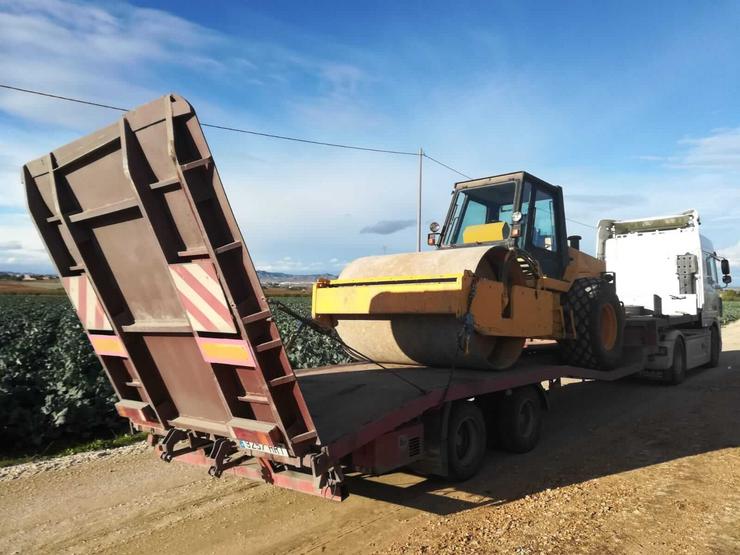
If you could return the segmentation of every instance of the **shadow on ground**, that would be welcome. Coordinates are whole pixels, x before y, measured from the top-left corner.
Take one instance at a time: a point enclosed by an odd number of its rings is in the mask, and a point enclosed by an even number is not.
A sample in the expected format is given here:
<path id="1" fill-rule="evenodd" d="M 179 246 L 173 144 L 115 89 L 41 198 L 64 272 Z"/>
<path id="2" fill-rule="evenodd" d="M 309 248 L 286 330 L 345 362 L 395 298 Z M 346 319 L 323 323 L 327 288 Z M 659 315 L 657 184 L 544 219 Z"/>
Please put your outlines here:
<path id="1" fill-rule="evenodd" d="M 567 384 L 551 393 L 551 409 L 546 414 L 540 444 L 530 453 L 518 455 L 490 450 L 484 467 L 478 475 L 467 482 L 453 484 L 430 478 L 422 479 L 396 474 L 397 479 L 377 481 L 360 477 L 349 477 L 350 493 L 443 515 L 485 505 L 503 504 L 551 488 L 555 488 L 716 450 L 740 446 L 740 402 L 740 350 L 722 353 L 719 368 L 692 370 L 683 385 L 667 386 L 641 378 L 628 378 L 615 382 L 579 382 Z"/>

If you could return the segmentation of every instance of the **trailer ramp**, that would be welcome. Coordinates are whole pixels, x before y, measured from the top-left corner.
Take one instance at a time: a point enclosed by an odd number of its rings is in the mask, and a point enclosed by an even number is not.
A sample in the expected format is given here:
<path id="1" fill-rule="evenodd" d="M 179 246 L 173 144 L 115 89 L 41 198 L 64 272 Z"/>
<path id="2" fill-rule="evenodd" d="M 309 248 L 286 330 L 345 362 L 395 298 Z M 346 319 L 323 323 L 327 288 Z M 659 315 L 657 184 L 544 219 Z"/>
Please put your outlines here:
<path id="1" fill-rule="evenodd" d="M 230 461 L 237 464 L 235 449 L 295 461 L 316 447 L 319 438 L 276 327 L 248 251 L 230 207 L 195 111 L 184 98 L 171 94 L 124 114 L 116 123 L 26 164 L 22 169 L 29 210 L 89 338 L 120 400 L 115 406 L 120 414 L 156 437 L 165 437 L 160 446 L 165 460 L 195 449 L 209 449 L 219 474 Z"/>

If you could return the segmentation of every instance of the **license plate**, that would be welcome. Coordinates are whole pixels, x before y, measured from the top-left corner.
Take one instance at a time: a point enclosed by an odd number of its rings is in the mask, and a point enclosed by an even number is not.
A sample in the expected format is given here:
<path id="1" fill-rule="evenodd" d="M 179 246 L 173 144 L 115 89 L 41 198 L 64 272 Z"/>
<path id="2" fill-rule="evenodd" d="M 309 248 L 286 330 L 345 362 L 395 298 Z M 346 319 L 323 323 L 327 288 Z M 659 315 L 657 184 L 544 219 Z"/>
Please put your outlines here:
<path id="1" fill-rule="evenodd" d="M 286 457 L 290 456 L 286 448 L 282 446 L 271 446 L 263 444 L 253 442 L 245 440 L 239 440 L 239 447 L 243 449 L 248 449 L 248 450 L 261 452 L 269 454 L 282 456 Z"/>

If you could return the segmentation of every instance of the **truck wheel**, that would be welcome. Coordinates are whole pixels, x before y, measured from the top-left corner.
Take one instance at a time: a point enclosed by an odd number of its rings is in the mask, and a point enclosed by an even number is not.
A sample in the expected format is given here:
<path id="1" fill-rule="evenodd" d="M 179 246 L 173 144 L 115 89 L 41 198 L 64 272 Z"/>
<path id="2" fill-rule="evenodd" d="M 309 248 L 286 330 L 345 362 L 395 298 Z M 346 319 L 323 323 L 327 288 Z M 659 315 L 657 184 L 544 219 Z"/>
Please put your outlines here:
<path id="1" fill-rule="evenodd" d="M 673 353 L 673 365 L 664 371 L 664 382 L 670 385 L 678 385 L 684 381 L 686 373 L 686 357 L 684 341 L 680 336 L 675 343 Z"/>
<path id="2" fill-rule="evenodd" d="M 540 436 L 542 421 L 542 406 L 540 398 L 536 391 L 531 386 L 512 390 L 511 394 L 501 398 L 497 406 L 497 417 L 496 422 L 497 426 L 499 443 L 505 450 L 516 453 L 523 453 L 531 451 L 536 445 Z"/>
<path id="3" fill-rule="evenodd" d="M 711 343 L 710 361 L 704 366 L 707 368 L 713 368 L 718 367 L 721 350 L 722 350 L 721 333 L 717 325 L 712 325 L 710 334 L 711 332 L 710 345 Z"/>
<path id="4" fill-rule="evenodd" d="M 448 478 L 455 481 L 465 481 L 477 473 L 484 461 L 486 452 L 486 428 L 483 415 L 479 407 L 475 403 L 467 401 L 460 401 L 452 405 L 448 423 L 447 443 L 448 457 Z"/>
<path id="5" fill-rule="evenodd" d="M 562 305 L 566 316 L 566 325 L 572 324 L 576 334 L 574 339 L 559 340 L 562 355 L 566 364 L 601 370 L 611 370 L 618 366 L 622 357 L 623 346 L 624 312 L 613 285 L 600 278 L 582 278 L 574 281 L 569 291 L 563 295 Z"/>

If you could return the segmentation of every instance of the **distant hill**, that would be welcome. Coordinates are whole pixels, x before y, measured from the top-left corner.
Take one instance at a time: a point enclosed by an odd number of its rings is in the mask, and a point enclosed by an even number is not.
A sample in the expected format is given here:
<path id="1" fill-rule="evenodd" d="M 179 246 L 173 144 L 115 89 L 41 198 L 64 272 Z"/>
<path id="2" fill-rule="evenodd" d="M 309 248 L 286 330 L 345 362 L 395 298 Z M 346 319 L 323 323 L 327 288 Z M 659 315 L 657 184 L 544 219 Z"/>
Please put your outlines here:
<path id="1" fill-rule="evenodd" d="M 337 275 L 327 274 L 293 274 L 278 272 L 270 272 L 257 270 L 258 277 L 263 284 L 279 284 L 302 285 L 310 285 L 320 278 L 332 279 L 336 279 Z M 31 278 L 39 280 L 44 279 L 56 279 L 58 276 L 52 275 L 5 271 L 0 271 L 0 280 L 10 280 L 19 281 L 26 277 L 26 279 Z"/>
<path id="2" fill-rule="evenodd" d="M 303 274 L 301 275 L 278 272 L 270 272 L 259 270 L 257 270 L 258 277 L 263 284 L 280 284 L 303 285 L 309 285 L 313 283 L 318 279 L 322 278 L 331 279 L 336 279 L 337 275 L 327 274 Z"/>

